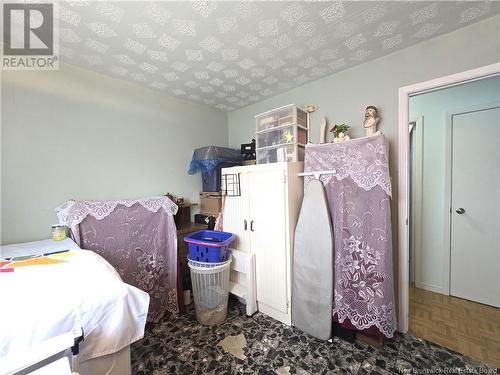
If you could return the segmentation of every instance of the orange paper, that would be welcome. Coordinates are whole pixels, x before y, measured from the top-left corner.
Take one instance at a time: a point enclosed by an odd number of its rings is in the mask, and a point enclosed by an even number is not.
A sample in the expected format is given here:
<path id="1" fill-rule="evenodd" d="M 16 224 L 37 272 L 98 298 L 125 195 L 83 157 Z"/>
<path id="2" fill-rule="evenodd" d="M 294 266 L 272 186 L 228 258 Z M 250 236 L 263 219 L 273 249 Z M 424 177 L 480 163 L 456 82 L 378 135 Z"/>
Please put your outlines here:
<path id="1" fill-rule="evenodd" d="M 63 263 L 66 261 L 55 259 L 50 258 L 45 256 L 43 257 L 39 257 L 25 260 L 21 261 L 12 262 L 9 266 L 14 268 L 21 267 L 29 266 L 42 265 L 46 265 Z"/>

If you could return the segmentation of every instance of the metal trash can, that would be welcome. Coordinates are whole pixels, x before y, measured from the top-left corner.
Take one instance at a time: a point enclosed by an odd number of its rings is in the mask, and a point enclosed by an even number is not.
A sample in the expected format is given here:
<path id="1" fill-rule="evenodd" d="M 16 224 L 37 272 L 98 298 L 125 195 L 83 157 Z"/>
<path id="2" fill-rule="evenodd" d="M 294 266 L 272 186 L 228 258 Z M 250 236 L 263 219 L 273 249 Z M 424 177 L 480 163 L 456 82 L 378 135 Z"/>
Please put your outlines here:
<path id="1" fill-rule="evenodd" d="M 188 258 L 188 264 L 190 269 L 193 293 L 196 316 L 199 323 L 210 326 L 219 324 L 223 322 L 227 315 L 231 256 L 227 261 L 219 263 L 209 263 L 193 261 Z"/>

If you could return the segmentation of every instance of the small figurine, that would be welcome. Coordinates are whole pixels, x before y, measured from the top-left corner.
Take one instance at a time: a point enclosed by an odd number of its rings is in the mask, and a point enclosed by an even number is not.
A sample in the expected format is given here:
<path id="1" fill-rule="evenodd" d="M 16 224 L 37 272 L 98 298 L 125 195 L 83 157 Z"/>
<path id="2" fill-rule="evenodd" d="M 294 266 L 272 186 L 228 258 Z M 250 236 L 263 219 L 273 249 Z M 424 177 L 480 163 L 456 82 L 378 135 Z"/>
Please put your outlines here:
<path id="1" fill-rule="evenodd" d="M 344 123 L 345 124 L 336 125 L 332 128 L 330 132 L 332 132 L 334 136 L 333 143 L 343 142 L 346 141 L 350 140 L 350 136 L 346 134 L 350 127 Z"/>
<path id="2" fill-rule="evenodd" d="M 287 131 L 284 136 L 286 144 L 287 143 L 293 143 L 293 141 L 294 135 L 289 131 Z"/>
<path id="3" fill-rule="evenodd" d="M 364 125 L 366 136 L 371 136 L 375 134 L 377 130 L 376 131 L 376 126 L 380 119 L 378 115 L 378 111 L 376 107 L 374 106 L 367 106 L 365 112 L 365 118 Z"/>
<path id="4" fill-rule="evenodd" d="M 306 112 L 311 113 L 315 112 L 317 109 L 315 105 L 309 104 L 311 105 L 306 106 L 304 109 Z"/>

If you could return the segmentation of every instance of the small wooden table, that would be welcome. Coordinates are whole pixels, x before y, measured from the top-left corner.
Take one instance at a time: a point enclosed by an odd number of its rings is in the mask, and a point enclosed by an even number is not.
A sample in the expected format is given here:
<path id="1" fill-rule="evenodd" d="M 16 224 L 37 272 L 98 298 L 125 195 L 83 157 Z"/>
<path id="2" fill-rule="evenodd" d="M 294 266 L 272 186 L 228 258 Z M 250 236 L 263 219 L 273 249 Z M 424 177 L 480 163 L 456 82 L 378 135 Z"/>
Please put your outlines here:
<path id="1" fill-rule="evenodd" d="M 181 204 L 177 204 L 178 208 L 176 215 L 174 215 L 174 219 L 176 226 L 180 228 L 187 227 L 191 225 L 191 207 L 199 205 L 196 203 L 189 203 L 188 202 Z"/>

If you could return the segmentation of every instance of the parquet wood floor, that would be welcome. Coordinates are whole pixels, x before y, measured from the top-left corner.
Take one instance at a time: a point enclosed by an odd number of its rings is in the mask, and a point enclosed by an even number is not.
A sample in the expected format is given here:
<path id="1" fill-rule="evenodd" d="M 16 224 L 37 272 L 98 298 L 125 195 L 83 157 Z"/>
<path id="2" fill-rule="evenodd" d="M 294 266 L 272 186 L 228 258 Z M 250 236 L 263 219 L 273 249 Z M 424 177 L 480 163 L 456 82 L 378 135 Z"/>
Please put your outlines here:
<path id="1" fill-rule="evenodd" d="M 409 327 L 410 333 L 416 336 L 446 347 L 495 367 L 500 367 L 500 309 L 490 306 L 417 288 L 410 287 L 410 323 Z"/>

